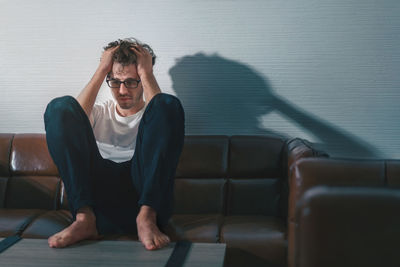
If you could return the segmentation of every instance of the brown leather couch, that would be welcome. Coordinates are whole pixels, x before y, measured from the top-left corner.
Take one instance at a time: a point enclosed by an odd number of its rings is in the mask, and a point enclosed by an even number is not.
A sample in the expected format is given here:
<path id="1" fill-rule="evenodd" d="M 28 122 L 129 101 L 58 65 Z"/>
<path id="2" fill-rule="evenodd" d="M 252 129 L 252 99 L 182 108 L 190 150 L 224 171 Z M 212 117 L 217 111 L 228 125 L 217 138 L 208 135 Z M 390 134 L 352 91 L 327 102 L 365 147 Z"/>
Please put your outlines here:
<path id="1" fill-rule="evenodd" d="M 363 266 L 400 266 L 400 259 L 398 255 L 400 244 L 400 160 L 370 160 L 319 158 L 308 158 L 297 161 L 291 166 L 289 208 L 289 266 L 294 267 L 339 266 L 344 267 Z"/>
<path id="2" fill-rule="evenodd" d="M 289 190 L 288 185 L 288 171 L 290 166 L 300 158 L 324 155 L 310 147 L 309 142 L 299 139 L 286 140 L 278 137 L 258 136 L 187 136 L 176 174 L 175 185 L 175 211 L 170 223 L 165 231 L 171 236 L 173 241 L 185 239 L 195 242 L 218 242 L 227 243 L 226 266 L 287 266 L 287 246 L 288 234 L 287 229 L 288 201 Z M 48 152 L 44 134 L 0 134 L 0 237 L 10 236 L 19 231 L 23 238 L 46 238 L 68 226 L 72 222 L 62 182 Z M 125 237 L 107 237 L 111 239 L 117 239 Z"/>

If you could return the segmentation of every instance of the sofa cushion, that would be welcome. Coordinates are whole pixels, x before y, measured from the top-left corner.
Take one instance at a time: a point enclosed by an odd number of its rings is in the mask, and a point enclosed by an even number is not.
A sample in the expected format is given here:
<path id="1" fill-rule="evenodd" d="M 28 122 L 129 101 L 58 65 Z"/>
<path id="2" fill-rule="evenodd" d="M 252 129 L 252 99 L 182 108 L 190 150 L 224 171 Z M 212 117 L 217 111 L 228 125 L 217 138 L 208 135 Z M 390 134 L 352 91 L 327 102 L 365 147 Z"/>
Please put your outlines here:
<path id="1" fill-rule="evenodd" d="M 226 176 L 227 168 L 228 142 L 228 136 L 185 136 L 184 144 L 176 172 L 176 178 L 218 178 Z"/>
<path id="2" fill-rule="evenodd" d="M 70 212 L 65 210 L 59 210 L 57 211 L 46 211 L 35 218 L 31 224 L 27 227 L 22 236 L 24 238 L 47 238 L 69 226 L 72 222 L 72 216 Z"/>
<path id="3" fill-rule="evenodd" d="M 60 179 L 54 176 L 15 176 L 8 179 L 5 201 L 6 205 L 6 208 L 22 208 L 45 209 L 56 209 L 59 201 Z"/>
<path id="4" fill-rule="evenodd" d="M 226 181 L 223 179 L 175 179 L 174 198 L 175 199 L 174 210 L 174 214 L 198 214 L 223 213 L 223 206 L 225 194 L 225 185 Z"/>
<path id="5" fill-rule="evenodd" d="M 275 217 L 263 216 L 225 216 L 221 230 L 221 242 L 227 244 L 227 257 L 231 262 L 227 262 L 228 266 L 257 266 L 259 263 L 266 267 L 266 263 L 276 266 L 284 266 L 286 263 L 287 242 L 285 238 L 286 227 L 284 221 Z"/>
<path id="6" fill-rule="evenodd" d="M 172 241 L 183 240 L 189 240 L 193 242 L 205 242 L 214 243 L 219 241 L 220 228 L 222 217 L 218 214 L 205 214 L 201 215 L 195 214 L 190 215 L 173 215 L 167 227 L 164 229 L 167 235 L 169 235 Z"/>
<path id="7" fill-rule="evenodd" d="M 11 156 L 10 161 L 11 171 L 13 175 L 58 175 L 58 171 L 48 151 L 46 140 L 44 134 L 19 134 L 15 135 L 11 151 Z"/>
<path id="8" fill-rule="evenodd" d="M 23 229 L 27 226 L 38 216 L 44 213 L 46 211 L 35 209 L 0 209 L 0 236 L 4 237 L 7 236 L 13 235 L 17 233 L 19 229 Z"/>
<path id="9" fill-rule="evenodd" d="M 284 141 L 279 138 L 263 136 L 233 136 L 230 138 L 229 153 L 229 172 L 228 176 L 231 178 L 274 178 L 282 176 L 282 167 L 281 156 L 284 145 Z"/>
<path id="10" fill-rule="evenodd" d="M 227 215 L 254 215 L 277 216 L 279 211 L 278 209 L 279 205 L 278 204 L 280 200 L 280 179 L 267 178 L 263 179 L 256 178 L 258 179 L 229 179 L 228 186 Z"/>

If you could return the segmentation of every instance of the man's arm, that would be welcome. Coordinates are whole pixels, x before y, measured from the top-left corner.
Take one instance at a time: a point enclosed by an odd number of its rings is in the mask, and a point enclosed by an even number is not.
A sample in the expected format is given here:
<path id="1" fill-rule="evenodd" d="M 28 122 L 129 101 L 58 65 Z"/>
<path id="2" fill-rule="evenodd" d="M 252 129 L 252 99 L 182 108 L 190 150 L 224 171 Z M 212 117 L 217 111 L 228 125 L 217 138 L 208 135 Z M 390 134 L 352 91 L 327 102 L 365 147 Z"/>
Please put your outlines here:
<path id="1" fill-rule="evenodd" d="M 103 52 L 100 63 L 97 69 L 92 78 L 82 91 L 80 93 L 77 98 L 77 100 L 89 118 L 94 104 L 100 88 L 105 78 L 112 68 L 113 63 L 112 58 L 113 55 L 118 46 L 109 49 Z"/>
<path id="2" fill-rule="evenodd" d="M 146 103 L 149 103 L 153 97 L 159 93 L 161 93 L 161 91 L 156 80 L 156 79 L 152 72 L 151 74 L 148 74 L 140 76 L 141 81 L 142 83 L 144 94 L 145 99 Z"/>
<path id="3" fill-rule="evenodd" d="M 139 45 L 137 45 L 130 48 L 134 51 L 137 57 L 137 71 L 142 83 L 143 88 L 143 92 L 145 99 L 146 103 L 149 103 L 153 97 L 161 92 L 158 84 L 153 72 L 152 57 L 148 51 L 148 50 Z"/>

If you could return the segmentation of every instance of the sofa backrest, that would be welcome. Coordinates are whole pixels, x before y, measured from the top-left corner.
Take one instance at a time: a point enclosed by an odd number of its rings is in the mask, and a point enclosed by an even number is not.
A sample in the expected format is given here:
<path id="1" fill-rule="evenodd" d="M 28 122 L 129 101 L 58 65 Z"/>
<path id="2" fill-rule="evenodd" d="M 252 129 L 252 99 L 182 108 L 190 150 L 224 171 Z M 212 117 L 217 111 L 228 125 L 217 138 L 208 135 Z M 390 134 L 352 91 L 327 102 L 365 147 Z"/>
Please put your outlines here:
<path id="1" fill-rule="evenodd" d="M 274 216 L 280 214 L 279 205 L 281 197 L 282 179 L 286 174 L 283 156 L 285 145 L 284 140 L 275 137 L 257 136 L 186 136 L 183 151 L 177 169 L 175 183 L 175 213 L 189 214 L 194 213 L 221 213 L 227 215 L 235 215 L 254 214 Z"/>
<path id="2" fill-rule="evenodd" d="M 253 214 L 274 216 L 280 214 L 280 204 L 282 189 L 282 182 L 287 174 L 286 144 L 284 140 L 276 137 L 258 136 L 204 136 L 186 136 L 183 151 L 177 169 L 175 183 L 175 213 L 186 214 L 216 213 L 230 215 Z M 26 208 L 49 209 L 67 208 L 65 193 L 55 165 L 49 155 L 44 134 L 0 134 L 0 208 Z"/>
<path id="3" fill-rule="evenodd" d="M 0 208 L 30 209 L 57 209 L 59 206 L 59 201 L 61 193 L 61 181 L 58 175 L 58 171 L 51 158 L 48 152 L 44 134 L 0 134 Z"/>

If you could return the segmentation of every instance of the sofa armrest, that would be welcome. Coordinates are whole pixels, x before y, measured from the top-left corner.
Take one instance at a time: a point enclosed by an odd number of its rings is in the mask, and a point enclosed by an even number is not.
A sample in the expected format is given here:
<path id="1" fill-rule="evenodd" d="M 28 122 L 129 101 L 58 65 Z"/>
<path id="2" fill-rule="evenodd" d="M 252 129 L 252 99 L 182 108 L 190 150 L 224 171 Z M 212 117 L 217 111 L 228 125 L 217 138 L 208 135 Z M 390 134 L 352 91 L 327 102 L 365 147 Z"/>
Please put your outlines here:
<path id="1" fill-rule="evenodd" d="M 338 266 L 344 267 L 351 266 L 400 266 L 400 260 L 398 253 L 400 238 L 400 189 L 357 187 L 335 187 L 319 186 L 308 190 L 302 197 L 296 210 L 298 226 L 296 230 L 296 243 L 295 266 L 304 267 L 325 266 L 323 267 Z"/>
<path id="2" fill-rule="evenodd" d="M 12 141 L 14 137 L 14 134 L 0 133 L 0 176 L 10 176 L 10 162 L 11 147 Z"/>
<path id="3" fill-rule="evenodd" d="M 298 138 L 293 138 L 285 141 L 282 163 L 282 168 L 284 173 L 282 176 L 287 178 L 282 181 L 282 187 L 281 196 L 282 194 L 281 205 L 282 217 L 286 219 L 288 215 L 289 199 L 289 183 L 290 173 L 291 167 L 294 163 L 303 158 L 322 157 L 330 157 L 327 153 L 315 149 L 311 143 L 306 140 Z"/>
<path id="4" fill-rule="evenodd" d="M 304 158 L 294 162 L 290 168 L 289 185 L 288 238 L 288 262 L 290 267 L 294 267 L 295 241 L 295 232 L 296 224 L 295 220 L 296 214 L 295 212 L 297 203 L 305 192 L 311 188 L 318 185 L 339 186 L 369 186 L 373 187 L 382 186 L 386 183 L 387 179 L 386 168 L 385 162 L 381 160 L 367 160 L 347 159 L 317 158 Z"/>
<path id="5" fill-rule="evenodd" d="M 294 221 L 296 204 L 302 196 L 304 192 L 313 187 L 319 185 L 342 186 L 384 186 L 386 179 L 386 169 L 385 162 L 381 160 L 359 160 L 323 158 L 317 158 L 304 158 L 297 161 L 290 167 L 289 185 L 290 189 L 289 198 L 289 220 Z"/>
<path id="6" fill-rule="evenodd" d="M 292 138 L 294 139 L 289 139 L 286 143 L 288 158 L 288 169 L 290 169 L 290 166 L 298 160 L 302 158 L 315 157 L 329 157 L 329 156 L 326 152 L 319 150 L 315 149 L 311 143 L 304 139 L 296 138 Z"/>

